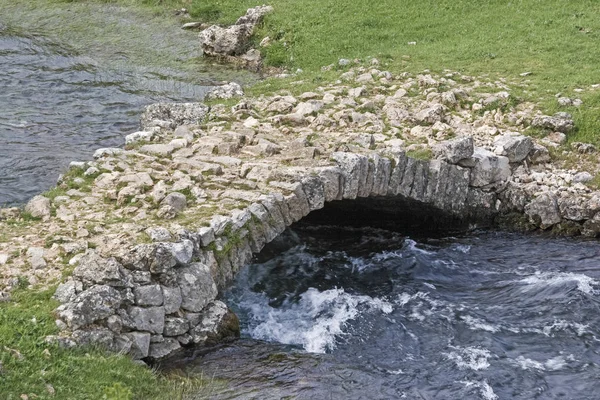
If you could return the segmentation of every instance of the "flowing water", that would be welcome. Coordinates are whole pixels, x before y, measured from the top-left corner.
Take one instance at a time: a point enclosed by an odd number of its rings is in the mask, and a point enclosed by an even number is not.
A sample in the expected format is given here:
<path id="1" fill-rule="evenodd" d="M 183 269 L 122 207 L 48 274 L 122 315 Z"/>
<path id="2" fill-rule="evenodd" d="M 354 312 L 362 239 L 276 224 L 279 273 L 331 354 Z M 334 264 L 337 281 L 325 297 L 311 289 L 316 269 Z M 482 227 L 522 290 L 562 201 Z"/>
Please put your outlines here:
<path id="1" fill-rule="evenodd" d="M 493 232 L 479 232 L 465 236 L 436 239 L 415 239 L 385 230 L 305 226 L 287 232 L 260 255 L 255 264 L 243 269 L 224 298 L 242 320 L 242 339 L 181 363 L 186 372 L 224 381 L 222 389 L 205 396 L 216 399 L 524 399 L 599 399 L 600 387 L 600 243 Z"/>
<path id="2" fill-rule="evenodd" d="M 200 101 L 217 80 L 225 78 L 248 81 L 248 74 L 236 73 L 190 61 L 199 56 L 199 47 L 196 34 L 182 31 L 168 18 L 150 18 L 145 14 L 125 8 L 99 4 L 64 4 L 48 5 L 0 0 L 0 204 L 22 204 L 35 195 L 54 186 L 59 175 L 73 160 L 89 160 L 96 148 L 124 146 L 124 136 L 139 129 L 139 117 L 145 105 L 161 101 Z"/>

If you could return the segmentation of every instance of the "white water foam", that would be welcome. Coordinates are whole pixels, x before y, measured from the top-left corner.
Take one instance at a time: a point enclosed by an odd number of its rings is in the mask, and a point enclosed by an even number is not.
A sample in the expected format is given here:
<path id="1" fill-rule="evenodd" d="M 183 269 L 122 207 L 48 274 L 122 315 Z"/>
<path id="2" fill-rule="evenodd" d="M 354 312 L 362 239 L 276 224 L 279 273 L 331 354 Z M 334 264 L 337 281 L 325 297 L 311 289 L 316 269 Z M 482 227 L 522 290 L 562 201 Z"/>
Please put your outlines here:
<path id="1" fill-rule="evenodd" d="M 454 361 L 457 366 L 462 369 L 470 369 L 476 371 L 487 369 L 490 365 L 489 360 L 493 355 L 486 349 L 475 347 L 467 347 L 461 348 L 459 347 L 449 346 L 456 351 L 446 353 L 442 353 L 448 360 Z"/>
<path id="2" fill-rule="evenodd" d="M 557 356 L 542 362 L 530 359 L 523 356 L 519 356 L 518 358 L 514 360 L 517 365 L 524 370 L 532 370 L 534 369 L 542 371 L 555 371 L 559 370 L 563 368 L 567 365 L 567 359 L 563 356 Z M 571 356 L 567 357 L 569 361 L 573 361 L 575 357 Z"/>
<path id="3" fill-rule="evenodd" d="M 361 312 L 378 311 L 389 315 L 393 310 L 392 304 L 382 299 L 350 294 L 341 289 L 332 289 L 321 292 L 314 288 L 310 288 L 303 294 L 297 303 L 284 305 L 280 308 L 274 308 L 269 306 L 266 299 L 262 299 L 261 304 L 257 304 L 254 299 L 242 305 L 251 309 L 251 317 L 259 324 L 250 329 L 250 335 L 255 338 L 287 344 L 301 345 L 306 351 L 316 353 L 324 353 L 328 350 L 333 350 L 336 345 L 336 337 L 344 335 L 344 328 L 347 322 L 359 316 Z"/>
<path id="4" fill-rule="evenodd" d="M 488 382 L 484 380 L 480 382 L 466 381 L 459 381 L 464 384 L 466 388 L 475 388 L 479 389 L 481 395 L 484 400 L 498 400 L 499 397 L 497 396 Z"/>
<path id="5" fill-rule="evenodd" d="M 464 321 L 469 328 L 473 330 L 481 330 L 493 333 L 497 332 L 501 329 L 495 326 L 486 323 L 484 320 L 467 315 L 465 316 L 461 316 L 460 319 Z"/>
<path id="6" fill-rule="evenodd" d="M 599 286 L 600 282 L 586 275 L 582 274 L 558 272 L 538 272 L 533 275 L 528 276 L 519 282 L 526 284 L 525 289 L 533 289 L 541 287 L 545 287 L 551 285 L 561 285 L 572 282 L 576 282 L 578 290 L 586 294 L 594 295 L 598 294 L 598 290 L 595 289 L 594 286 Z"/>

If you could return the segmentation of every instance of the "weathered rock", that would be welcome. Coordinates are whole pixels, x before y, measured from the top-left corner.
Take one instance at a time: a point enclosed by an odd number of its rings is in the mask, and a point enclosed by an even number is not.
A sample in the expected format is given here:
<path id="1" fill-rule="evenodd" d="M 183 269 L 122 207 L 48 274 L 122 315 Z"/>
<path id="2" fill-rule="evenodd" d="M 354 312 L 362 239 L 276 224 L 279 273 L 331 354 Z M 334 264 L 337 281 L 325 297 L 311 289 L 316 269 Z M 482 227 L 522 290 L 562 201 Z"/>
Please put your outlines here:
<path id="1" fill-rule="evenodd" d="M 452 164 L 456 164 L 461 160 L 469 158 L 473 155 L 474 147 L 473 142 L 473 138 L 469 136 L 470 137 L 462 137 L 442 142 L 433 147 L 433 153 L 436 158 L 442 159 Z"/>
<path id="2" fill-rule="evenodd" d="M 194 343 L 201 343 L 207 345 L 218 343 L 228 339 L 239 337 L 239 321 L 236 315 L 228 309 L 226 305 L 220 301 L 215 301 L 208 305 L 202 313 L 200 321 L 191 332 Z"/>
<path id="3" fill-rule="evenodd" d="M 146 331 L 152 333 L 163 334 L 165 313 L 163 307 L 150 307 L 146 308 L 142 307 L 133 306 L 128 308 L 127 314 L 131 322 L 131 328 L 140 331 Z"/>
<path id="4" fill-rule="evenodd" d="M 270 13 L 275 9 L 271 6 L 262 5 L 247 9 L 246 15 L 240 17 L 236 22 L 236 26 L 237 25 L 249 24 L 253 26 L 259 23 L 263 20 L 264 16 Z"/>
<path id="5" fill-rule="evenodd" d="M 200 263 L 193 263 L 188 266 L 177 269 L 177 281 L 181 289 L 182 301 L 181 307 L 187 311 L 196 312 L 200 311 L 211 301 L 217 296 L 217 287 L 212 277 L 209 267 Z"/>
<path id="6" fill-rule="evenodd" d="M 158 103 L 147 106 L 141 117 L 141 125 L 144 130 L 157 125 L 152 121 L 166 121 L 176 126 L 181 125 L 193 125 L 201 123 L 209 111 L 209 107 L 201 103 Z"/>
<path id="7" fill-rule="evenodd" d="M 191 261 L 193 256 L 194 246 L 193 242 L 187 239 L 185 239 L 180 242 L 172 243 L 167 243 L 163 245 L 169 248 L 174 258 L 179 265 L 183 265 L 187 264 Z"/>
<path id="8" fill-rule="evenodd" d="M 57 300 L 62 303 L 66 303 L 72 301 L 76 298 L 78 292 L 83 291 L 83 285 L 79 282 L 69 278 L 66 282 L 59 284 L 53 297 Z"/>
<path id="9" fill-rule="evenodd" d="M 529 216 L 530 221 L 538 226 L 542 229 L 546 229 L 558 223 L 562 220 L 560 213 L 556 196 L 551 193 L 547 192 L 538 196 L 525 206 L 525 214 Z"/>
<path id="10" fill-rule="evenodd" d="M 201 48 L 206 56 L 236 56 L 244 53 L 247 49 L 248 40 L 252 33 L 254 26 L 250 24 L 242 24 L 226 27 L 222 27 L 214 25 L 200 32 L 199 36 Z"/>
<path id="11" fill-rule="evenodd" d="M 415 117 L 416 121 L 423 124 L 433 124 L 442 121 L 444 117 L 445 111 L 445 107 L 440 104 L 436 104 L 424 109 L 416 114 Z"/>
<path id="12" fill-rule="evenodd" d="M 189 330 L 190 326 L 189 322 L 187 319 L 176 317 L 167 317 L 165 320 L 165 324 L 164 328 L 163 335 L 168 336 L 176 336 L 181 335 L 185 333 Z"/>
<path id="13" fill-rule="evenodd" d="M 29 258 L 30 265 L 34 269 L 42 269 L 46 267 L 47 263 L 44 257 L 45 250 L 40 247 L 29 247 L 26 254 Z"/>
<path id="14" fill-rule="evenodd" d="M 180 212 L 184 210 L 187 206 L 187 201 L 186 197 L 182 193 L 176 192 L 172 192 L 165 197 L 161 202 L 161 206 L 169 206 L 173 208 L 176 212 Z"/>
<path id="15" fill-rule="evenodd" d="M 51 212 L 51 204 L 49 199 L 41 195 L 37 195 L 32 198 L 25 206 L 25 212 L 28 212 L 32 217 L 36 218 L 49 219 Z"/>
<path id="16" fill-rule="evenodd" d="M 157 360 L 165 357 L 172 354 L 181 348 L 180 342 L 176 339 L 170 338 L 165 338 L 164 341 L 157 343 L 151 343 L 148 356 L 153 359 Z"/>
<path id="17" fill-rule="evenodd" d="M 570 132 L 574 127 L 574 123 L 571 115 L 563 112 L 560 112 L 553 115 L 555 116 L 549 116 L 543 115 L 535 117 L 532 122 L 532 126 L 547 129 L 564 133 Z"/>
<path id="18" fill-rule="evenodd" d="M 68 303 L 64 309 L 58 313 L 59 317 L 72 329 L 77 329 L 83 326 L 88 325 L 114 314 L 121 304 L 122 298 L 121 294 L 115 288 L 105 285 L 96 285 L 80 293 L 72 302 Z"/>
<path id="19" fill-rule="evenodd" d="M 155 285 L 140 286 L 133 289 L 136 304 L 142 306 L 159 306 L 163 305 L 163 293 L 159 284 L 153 284 Z"/>
<path id="20" fill-rule="evenodd" d="M 511 173 L 508 158 L 503 156 L 498 156 L 491 152 L 482 148 L 475 147 L 473 155 L 474 165 L 471 174 L 471 186 L 477 187 L 481 187 L 495 183 L 505 181 L 509 178 Z"/>
<path id="21" fill-rule="evenodd" d="M 530 137 L 522 135 L 504 135 L 494 140 L 495 150 L 495 154 L 508 157 L 510 163 L 522 161 L 529 155 L 533 148 L 533 142 Z"/>
<path id="22" fill-rule="evenodd" d="M 164 302 L 164 308 L 166 314 L 171 314 L 177 312 L 181 308 L 182 300 L 181 289 L 177 286 L 172 287 L 162 286 L 162 290 Z"/>
<path id="23" fill-rule="evenodd" d="M 131 341 L 131 345 L 130 354 L 134 359 L 141 359 L 147 357 L 149 353 L 150 339 L 150 333 L 144 332 L 132 332 L 122 335 Z"/>
<path id="24" fill-rule="evenodd" d="M 81 281 L 88 286 L 96 284 L 104 284 L 117 287 L 133 287 L 132 279 L 128 271 L 124 269 L 120 263 L 115 258 L 106 259 L 102 257 L 94 250 L 88 250 L 80 259 L 78 264 L 73 273 L 74 278 Z"/>

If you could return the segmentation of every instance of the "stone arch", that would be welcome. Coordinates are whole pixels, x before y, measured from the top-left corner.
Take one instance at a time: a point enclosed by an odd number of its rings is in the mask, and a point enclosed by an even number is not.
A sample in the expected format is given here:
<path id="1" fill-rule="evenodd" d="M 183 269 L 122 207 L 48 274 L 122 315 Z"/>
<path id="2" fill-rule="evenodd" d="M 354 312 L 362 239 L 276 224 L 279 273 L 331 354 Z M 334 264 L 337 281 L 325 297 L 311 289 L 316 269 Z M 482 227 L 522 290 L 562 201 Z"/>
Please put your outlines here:
<path id="1" fill-rule="evenodd" d="M 67 335 L 49 338 L 67 345 L 95 343 L 116 351 L 128 352 L 135 358 L 161 359 L 189 344 L 204 345 L 237 335 L 237 317 L 217 298 L 218 293 L 253 256 L 288 227 L 314 211 L 322 209 L 326 203 L 370 198 L 382 201 L 401 198 L 462 220 L 475 222 L 489 220 L 495 213 L 497 194 L 471 185 L 471 170 L 442 160 L 419 160 L 400 152 L 389 155 L 337 152 L 332 154 L 329 164 L 310 168 L 290 168 L 280 175 L 281 179 L 269 181 L 270 193 L 258 195 L 246 208 L 236 210 L 229 216 L 213 216 L 210 225 L 180 232 L 178 241 L 143 244 L 108 255 L 89 250 L 82 258 L 69 281 L 59 286 L 55 297 L 63 303 L 57 310 L 57 323 Z"/>

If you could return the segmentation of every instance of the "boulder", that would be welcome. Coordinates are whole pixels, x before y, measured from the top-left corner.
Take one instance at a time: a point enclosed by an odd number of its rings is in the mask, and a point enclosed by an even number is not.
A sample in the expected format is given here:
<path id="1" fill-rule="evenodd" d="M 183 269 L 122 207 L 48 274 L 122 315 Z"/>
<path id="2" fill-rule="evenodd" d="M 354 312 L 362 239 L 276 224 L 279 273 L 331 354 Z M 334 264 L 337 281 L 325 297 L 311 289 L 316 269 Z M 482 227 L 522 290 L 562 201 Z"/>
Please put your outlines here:
<path id="1" fill-rule="evenodd" d="M 476 187 L 481 187 L 498 182 L 505 181 L 510 177 L 511 173 L 508 157 L 498 156 L 491 152 L 482 148 L 475 147 L 472 158 L 474 162 L 474 164 L 471 175 L 471 181 L 470 185 Z"/>
<path id="2" fill-rule="evenodd" d="M 542 229 L 546 229 L 558 223 L 562 220 L 560 213 L 556 196 L 548 191 L 538 196 L 525 206 L 525 213 L 529 218 L 532 223 L 538 226 Z"/>
<path id="3" fill-rule="evenodd" d="M 495 153 L 499 155 L 508 157 L 510 163 L 523 161 L 533 149 L 533 142 L 530 137 L 522 135 L 504 135 L 494 140 L 495 149 Z"/>
<path id="4" fill-rule="evenodd" d="M 25 211 L 29 213 L 32 217 L 37 218 L 48 219 L 51 214 L 51 204 L 49 199 L 41 195 L 37 195 L 28 202 L 25 207 Z"/>
<path id="5" fill-rule="evenodd" d="M 444 160 L 452 164 L 456 164 L 461 160 L 469 158 L 473 155 L 474 148 L 473 139 L 470 135 L 466 137 L 462 137 L 442 142 L 433 147 L 433 153 L 436 158 Z"/>
<path id="6" fill-rule="evenodd" d="M 200 32 L 199 36 L 200 42 L 204 55 L 209 56 L 236 56 L 244 53 L 247 49 L 248 40 L 252 33 L 254 26 L 250 24 L 242 24 L 240 25 L 234 25 L 227 27 L 222 27 L 214 25 Z"/>

